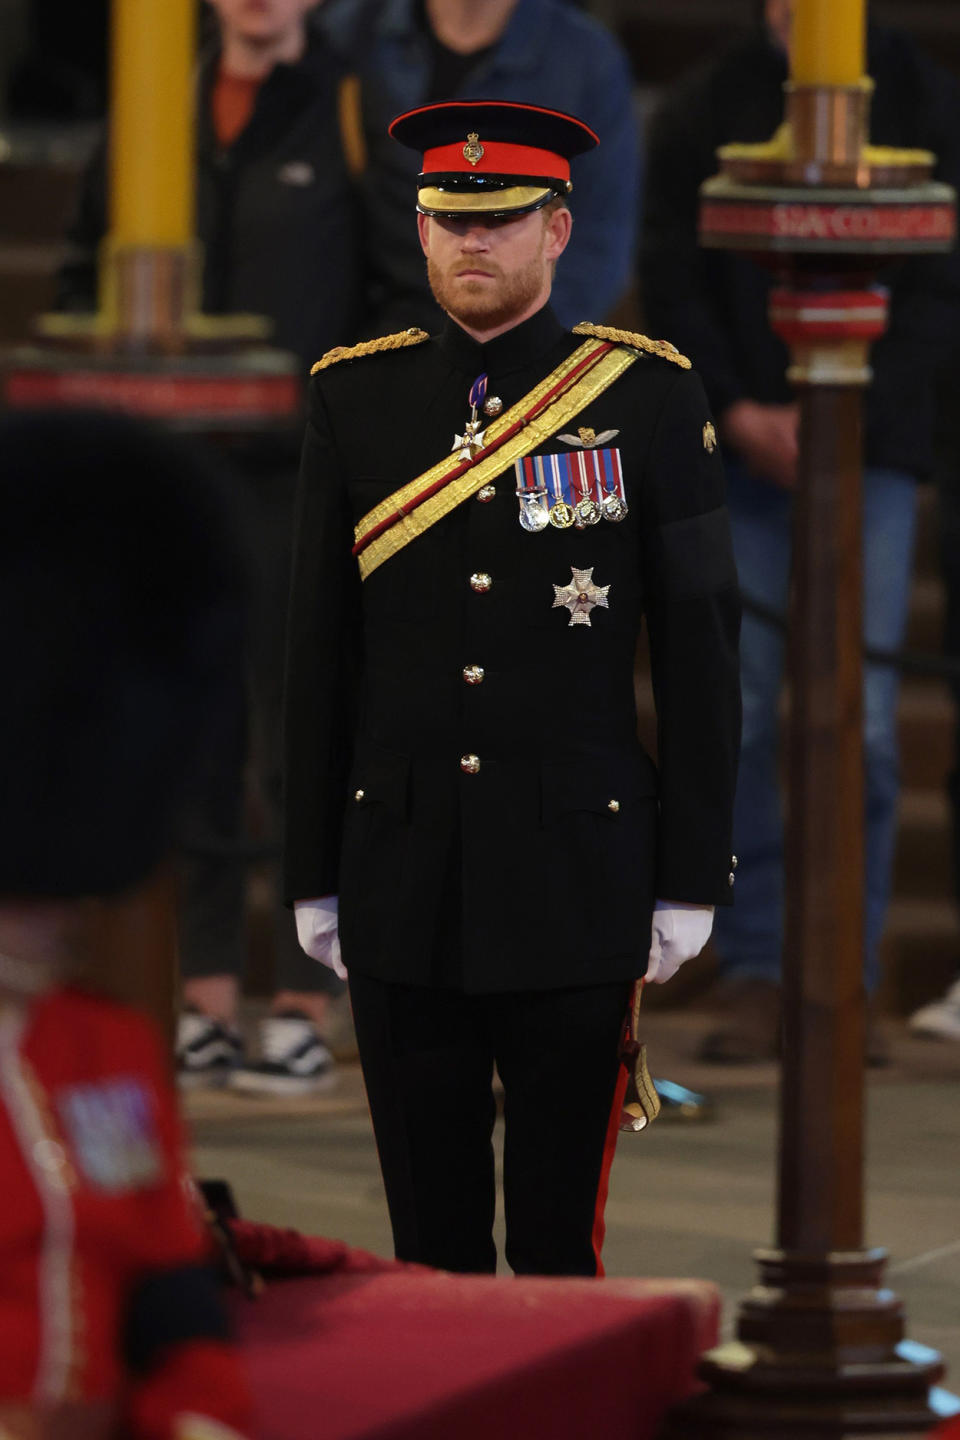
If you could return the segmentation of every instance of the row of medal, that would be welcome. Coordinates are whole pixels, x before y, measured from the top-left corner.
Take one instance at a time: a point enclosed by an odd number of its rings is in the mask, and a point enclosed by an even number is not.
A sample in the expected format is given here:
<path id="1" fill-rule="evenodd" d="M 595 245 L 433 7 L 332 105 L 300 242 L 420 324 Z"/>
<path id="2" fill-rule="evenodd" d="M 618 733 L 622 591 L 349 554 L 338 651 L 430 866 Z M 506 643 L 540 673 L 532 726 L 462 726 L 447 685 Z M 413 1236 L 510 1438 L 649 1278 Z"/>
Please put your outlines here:
<path id="1" fill-rule="evenodd" d="M 525 457 L 515 462 L 520 525 L 527 531 L 536 533 L 551 525 L 559 529 L 574 527 L 581 529 L 597 524 L 602 518 L 614 523 L 622 521 L 628 513 L 619 449 L 607 448 Z"/>

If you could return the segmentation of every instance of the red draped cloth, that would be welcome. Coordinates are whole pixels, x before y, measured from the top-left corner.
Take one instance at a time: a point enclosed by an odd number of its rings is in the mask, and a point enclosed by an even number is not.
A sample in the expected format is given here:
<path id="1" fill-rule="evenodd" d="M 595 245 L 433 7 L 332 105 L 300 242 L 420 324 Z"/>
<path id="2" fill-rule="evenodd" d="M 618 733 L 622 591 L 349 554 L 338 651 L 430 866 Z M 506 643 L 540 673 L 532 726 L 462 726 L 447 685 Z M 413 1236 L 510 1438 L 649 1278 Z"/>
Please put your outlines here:
<path id="1" fill-rule="evenodd" d="M 240 1257 L 265 1273 L 292 1277 L 271 1282 L 257 1301 L 234 1298 L 233 1314 L 259 1412 L 258 1436 L 271 1440 L 517 1440 L 653 1439 L 669 1407 L 692 1391 L 698 1354 L 716 1343 L 720 1304 L 716 1289 L 707 1282 L 469 1277 L 386 1261 L 340 1243 L 235 1221 L 233 1227 Z"/>

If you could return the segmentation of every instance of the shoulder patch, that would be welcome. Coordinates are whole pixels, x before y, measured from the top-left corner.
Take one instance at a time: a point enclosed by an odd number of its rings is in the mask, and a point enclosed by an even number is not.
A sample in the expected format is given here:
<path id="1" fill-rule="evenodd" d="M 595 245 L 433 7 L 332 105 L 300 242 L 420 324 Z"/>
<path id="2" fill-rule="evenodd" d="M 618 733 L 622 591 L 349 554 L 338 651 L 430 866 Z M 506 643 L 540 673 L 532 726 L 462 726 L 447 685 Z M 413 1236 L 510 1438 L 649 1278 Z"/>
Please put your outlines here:
<path id="1" fill-rule="evenodd" d="M 429 338 L 428 332 L 414 326 L 404 331 L 364 341 L 349 347 L 340 346 L 332 349 L 311 367 L 310 374 L 314 375 L 318 372 L 342 361 L 419 344 Z"/>
<path id="2" fill-rule="evenodd" d="M 574 327 L 573 333 L 618 343 L 667 360 L 685 369 L 692 369 L 692 362 L 669 342 L 664 340 L 655 340 L 636 332 L 631 332 L 613 327 L 583 322 Z"/>

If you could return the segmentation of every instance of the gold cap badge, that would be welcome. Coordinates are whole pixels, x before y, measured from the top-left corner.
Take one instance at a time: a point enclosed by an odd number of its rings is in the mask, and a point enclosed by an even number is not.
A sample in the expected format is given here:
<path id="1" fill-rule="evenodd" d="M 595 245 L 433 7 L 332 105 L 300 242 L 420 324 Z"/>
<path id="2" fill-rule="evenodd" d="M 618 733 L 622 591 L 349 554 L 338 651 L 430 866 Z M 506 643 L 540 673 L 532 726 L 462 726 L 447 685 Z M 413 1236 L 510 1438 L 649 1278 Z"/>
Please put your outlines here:
<path id="1" fill-rule="evenodd" d="M 713 422 L 707 421 L 703 428 L 703 445 L 708 454 L 713 454 L 717 448 L 717 436 Z"/>
<path id="2" fill-rule="evenodd" d="M 483 145 L 479 143 L 479 136 L 475 131 L 468 134 L 467 141 L 462 150 L 463 156 L 471 165 L 476 166 L 483 157 L 485 153 Z"/>

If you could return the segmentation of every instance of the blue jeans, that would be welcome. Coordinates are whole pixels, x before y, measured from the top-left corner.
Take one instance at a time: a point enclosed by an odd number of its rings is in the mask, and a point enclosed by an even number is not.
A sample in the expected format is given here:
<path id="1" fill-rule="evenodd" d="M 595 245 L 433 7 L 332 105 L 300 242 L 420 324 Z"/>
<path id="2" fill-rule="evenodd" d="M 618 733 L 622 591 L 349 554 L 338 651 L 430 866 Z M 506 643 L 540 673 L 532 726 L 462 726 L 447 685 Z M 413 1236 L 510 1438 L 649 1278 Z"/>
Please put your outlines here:
<path id="1" fill-rule="evenodd" d="M 735 905 L 717 909 L 714 939 L 722 978 L 749 977 L 779 982 L 783 934 L 784 858 L 779 756 L 778 709 L 784 662 L 783 635 L 751 616 L 744 616 L 741 640 L 741 677 L 743 704 L 742 750 L 734 813 L 734 851 L 739 858 Z M 888 899 L 895 844 L 899 765 L 897 726 L 898 671 L 869 665 L 864 672 L 865 849 L 865 986 L 871 992 L 879 980 L 878 952 Z M 894 650 L 902 645 L 907 620 L 914 540 L 916 485 L 912 476 L 896 470 L 870 469 L 863 474 L 864 636 L 869 646 Z M 791 550 L 792 504 L 790 494 L 731 465 L 728 480 L 733 543 L 743 593 L 783 612 L 787 608 Z"/>

